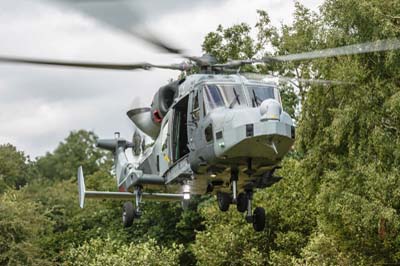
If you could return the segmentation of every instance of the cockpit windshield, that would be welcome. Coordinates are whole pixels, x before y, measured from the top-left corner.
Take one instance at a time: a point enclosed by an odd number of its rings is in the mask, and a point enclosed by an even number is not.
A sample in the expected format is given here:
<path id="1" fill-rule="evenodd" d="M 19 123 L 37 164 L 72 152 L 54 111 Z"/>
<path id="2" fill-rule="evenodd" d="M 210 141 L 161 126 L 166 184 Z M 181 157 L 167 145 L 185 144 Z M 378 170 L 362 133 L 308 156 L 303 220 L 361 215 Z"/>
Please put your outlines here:
<path id="1" fill-rule="evenodd" d="M 207 104 L 207 107 L 211 110 L 218 107 L 223 107 L 234 108 L 243 105 L 247 105 L 246 99 L 244 95 L 242 86 L 238 84 L 206 84 L 204 88 L 204 92 Z"/>
<path id="2" fill-rule="evenodd" d="M 246 86 L 249 92 L 250 96 L 252 100 L 252 105 L 254 106 L 258 106 L 266 99 L 275 99 L 280 102 L 279 96 L 275 95 L 275 89 L 273 86 L 261 85 L 248 85 Z"/>

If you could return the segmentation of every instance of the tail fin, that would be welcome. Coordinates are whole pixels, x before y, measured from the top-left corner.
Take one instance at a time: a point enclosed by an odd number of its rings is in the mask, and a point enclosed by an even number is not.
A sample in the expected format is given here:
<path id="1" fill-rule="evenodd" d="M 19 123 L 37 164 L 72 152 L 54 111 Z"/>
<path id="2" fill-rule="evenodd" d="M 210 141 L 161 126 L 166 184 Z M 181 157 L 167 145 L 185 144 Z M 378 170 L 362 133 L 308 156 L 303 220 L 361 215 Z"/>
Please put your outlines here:
<path id="1" fill-rule="evenodd" d="M 84 207 L 84 203 L 86 191 L 83 172 L 82 166 L 79 166 L 78 171 L 78 182 L 79 200 L 79 204 L 80 208 L 82 208 Z"/>

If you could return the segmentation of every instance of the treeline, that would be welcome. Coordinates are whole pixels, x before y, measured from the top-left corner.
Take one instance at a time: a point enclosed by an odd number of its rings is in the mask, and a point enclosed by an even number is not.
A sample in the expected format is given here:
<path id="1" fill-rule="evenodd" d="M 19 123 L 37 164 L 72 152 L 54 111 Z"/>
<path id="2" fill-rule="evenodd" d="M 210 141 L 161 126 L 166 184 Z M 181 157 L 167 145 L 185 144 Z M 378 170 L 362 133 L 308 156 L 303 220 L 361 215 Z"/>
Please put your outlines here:
<path id="1" fill-rule="evenodd" d="M 245 68 L 241 71 L 282 74 L 304 79 L 315 78 L 350 82 L 342 85 L 313 85 L 302 83 L 282 84 L 282 98 L 286 110 L 296 117 L 297 129 L 296 143 L 293 151 L 285 159 L 279 174 L 285 178 L 270 188 L 259 191 L 255 196 L 256 205 L 264 207 L 267 213 L 267 223 L 265 231 L 256 234 L 236 210 L 220 213 L 212 196 L 195 199 L 188 211 L 182 212 L 179 203 L 146 203 L 143 218 L 135 222 L 132 228 L 123 229 L 121 225 L 121 203 L 113 201 L 88 201 L 84 210 L 79 209 L 77 199 L 76 168 L 82 164 L 85 170 L 87 186 L 91 189 L 115 190 L 115 181 L 110 175 L 111 159 L 108 154 L 94 148 L 95 134 L 84 131 L 72 132 L 55 151 L 33 161 L 10 144 L 0 145 L 0 265 L 257 265 L 383 265 L 400 263 L 400 51 L 375 53 Z M 396 0 L 327 0 L 317 15 L 296 2 L 293 24 L 273 28 L 266 11 L 257 11 L 258 21 L 254 28 L 244 23 L 227 28 L 221 26 L 207 35 L 202 50 L 214 54 L 221 62 L 230 59 L 246 59 L 258 56 L 270 55 L 271 51 L 265 47 L 273 48 L 273 54 L 282 55 L 376 40 L 400 37 L 400 2 Z M 257 31 L 256 39 L 252 38 L 251 30 Z"/>
<path id="2" fill-rule="evenodd" d="M 121 223 L 121 202 L 107 201 L 87 201 L 84 209 L 78 208 L 76 174 L 78 165 L 84 165 L 87 189 L 115 191 L 116 180 L 109 174 L 112 163 L 110 155 L 95 148 L 96 137 L 94 133 L 81 130 L 70 134 L 57 148 L 53 153 L 49 153 L 35 161 L 30 161 L 29 158 L 10 144 L 0 145 L 0 184 L 3 189 L 0 198 L 0 265 L 133 265 L 179 265 L 180 260 L 191 262 L 194 256 L 183 248 L 194 239 L 195 229 L 202 230 L 201 219 L 192 205 L 188 211 L 183 212 L 179 203 L 154 203 L 146 202 L 143 218 L 134 223 L 132 228 L 124 229 Z"/>

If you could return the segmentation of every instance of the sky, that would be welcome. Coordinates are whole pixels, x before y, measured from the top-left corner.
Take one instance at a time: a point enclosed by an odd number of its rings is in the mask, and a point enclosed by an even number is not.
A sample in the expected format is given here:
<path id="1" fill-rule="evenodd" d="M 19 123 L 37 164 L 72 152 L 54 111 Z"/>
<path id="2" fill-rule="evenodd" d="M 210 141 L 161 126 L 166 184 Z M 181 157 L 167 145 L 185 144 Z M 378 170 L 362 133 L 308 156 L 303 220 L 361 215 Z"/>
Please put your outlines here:
<path id="1" fill-rule="evenodd" d="M 256 10 L 262 9 L 268 12 L 274 25 L 291 22 L 294 9 L 294 0 L 221 0 L 217 1 L 207 0 L 188 1 L 180 0 L 157 1 L 153 0 L 120 1 L 119 9 L 106 8 L 107 14 L 95 8 L 93 2 L 84 6 L 71 6 L 52 0 L 2 0 L 0 6 L 0 55 L 38 58 L 118 63 L 149 62 L 156 64 L 179 63 L 183 60 L 175 55 L 162 53 L 154 47 L 132 36 L 128 31 L 133 28 L 144 31 L 149 30 L 191 55 L 201 55 L 201 45 L 207 33 L 215 30 L 220 23 L 225 28 L 244 21 L 253 27 L 257 21 Z M 102 138 L 112 138 L 115 131 L 119 131 L 124 138 L 131 139 L 134 127 L 125 113 L 132 108 L 149 106 L 155 92 L 170 79 L 178 76 L 179 72 L 170 70 L 132 71 L 94 70 L 9 64 L 0 64 L 0 144 L 11 143 L 34 159 L 54 150 L 60 142 L 67 137 L 70 131 L 82 129 L 91 130 Z M 317 11 L 323 0 L 307 0 L 300 3 L 313 10 Z M 113 15 L 122 12 L 120 6 L 129 5 L 125 10 L 136 10 L 135 16 Z M 109 19 L 109 14 L 113 14 L 111 23 L 103 23 Z M 57 0 L 63 2 L 75 0 Z M 122 31 L 111 26 L 118 26 Z M 100 16 L 104 22 L 99 21 Z"/>

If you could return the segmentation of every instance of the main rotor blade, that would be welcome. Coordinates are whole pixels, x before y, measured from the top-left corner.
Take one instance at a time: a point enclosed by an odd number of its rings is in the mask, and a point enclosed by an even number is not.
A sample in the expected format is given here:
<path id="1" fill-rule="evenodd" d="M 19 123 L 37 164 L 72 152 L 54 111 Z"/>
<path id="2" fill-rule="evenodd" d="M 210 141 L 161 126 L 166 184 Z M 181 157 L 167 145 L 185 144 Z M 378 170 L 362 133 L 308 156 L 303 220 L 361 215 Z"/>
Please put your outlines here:
<path id="1" fill-rule="evenodd" d="M 23 64 L 44 65 L 53 66 L 74 67 L 92 69 L 122 70 L 135 70 L 139 69 L 148 70 L 152 68 L 157 68 L 177 70 L 182 70 L 180 71 L 188 70 L 193 66 L 185 63 L 180 64 L 162 65 L 155 65 L 148 63 L 142 62 L 144 63 L 122 64 L 98 63 L 90 62 L 68 61 L 50 60 L 46 60 L 27 58 L 12 57 L 8 57 L 0 56 L 0 63 L 12 63 Z"/>
<path id="2" fill-rule="evenodd" d="M 317 84 L 336 85 L 346 85 L 353 84 L 355 83 L 351 82 L 336 80 L 315 79 L 307 79 L 291 77 L 287 77 L 278 75 L 269 75 L 257 73 L 242 73 L 246 78 L 253 79 L 259 79 L 257 80 L 266 79 L 272 79 L 283 82 L 289 82 L 294 83 L 292 82 L 297 81 L 310 84 Z"/>
<path id="3" fill-rule="evenodd" d="M 349 55 L 365 53 L 384 51 L 400 49 L 400 39 L 394 38 L 392 39 L 387 39 L 370 42 L 339 47 L 313 51 L 309 52 L 279 56 L 265 58 L 265 60 L 292 61 L 305 60 L 345 55 Z"/>
<path id="4" fill-rule="evenodd" d="M 246 59 L 242 60 L 233 60 L 229 61 L 226 63 L 218 64 L 214 64 L 213 67 L 224 68 L 236 68 L 245 65 L 257 63 L 264 62 L 263 60 L 253 59 Z"/>
<path id="5" fill-rule="evenodd" d="M 333 80 L 317 79 L 308 79 L 298 78 L 292 77 L 294 78 L 289 77 L 277 76 L 272 76 L 270 77 L 276 78 L 280 81 L 287 82 L 299 81 L 299 82 L 311 84 L 317 84 L 336 85 L 347 85 L 354 84 L 353 82 L 349 82 L 337 80 Z"/>
<path id="6" fill-rule="evenodd" d="M 0 62 L 7 63 L 31 64 L 38 65 L 60 66 L 69 67 L 89 68 L 96 69 L 124 70 L 146 69 L 144 70 L 150 69 L 153 65 L 146 63 L 124 64 L 95 63 L 91 62 L 66 61 L 50 60 L 45 60 L 28 58 L 10 57 L 6 57 L 0 56 Z"/>
<path id="7" fill-rule="evenodd" d="M 152 3 L 146 3 L 146 1 L 129 2 L 125 1 L 88 1 L 66 0 L 56 0 L 58 2 L 87 15 L 104 24 L 133 36 L 153 45 L 162 51 L 174 54 L 183 55 L 182 50 L 164 41 L 159 37 L 151 33 L 151 31 L 144 26 L 145 16 Z M 154 6 L 151 10 L 154 11 L 157 6 L 164 6 L 165 4 L 158 2 L 156 6 L 153 2 Z"/>

